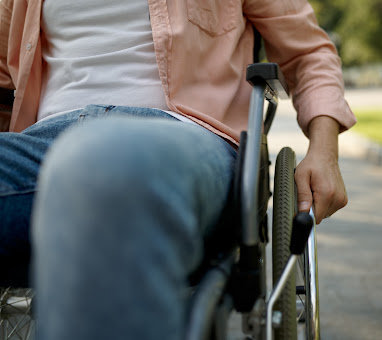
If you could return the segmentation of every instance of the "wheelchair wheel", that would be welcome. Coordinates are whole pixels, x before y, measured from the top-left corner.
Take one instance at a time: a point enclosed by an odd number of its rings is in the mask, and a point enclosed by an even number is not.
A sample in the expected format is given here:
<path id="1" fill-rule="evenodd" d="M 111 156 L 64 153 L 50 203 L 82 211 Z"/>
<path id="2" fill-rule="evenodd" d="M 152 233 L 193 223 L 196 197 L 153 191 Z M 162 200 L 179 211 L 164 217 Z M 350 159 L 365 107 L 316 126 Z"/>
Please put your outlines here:
<path id="1" fill-rule="evenodd" d="M 273 283 L 276 284 L 287 262 L 290 255 L 290 250 L 289 250 L 293 218 L 297 210 L 296 190 L 294 180 L 294 171 L 296 164 L 295 154 L 291 148 L 283 148 L 277 156 L 276 163 L 274 185 L 273 210 L 272 245 Z M 280 327 L 275 330 L 275 340 L 297 340 L 296 283 L 296 276 L 293 272 L 274 308 L 282 313 L 282 322 Z"/>
<path id="2" fill-rule="evenodd" d="M 33 297 L 33 291 L 30 289 L 20 289 L 7 287 L 9 288 L 0 288 L 0 339 L 9 340 L 32 340 L 34 337 L 34 329 L 35 325 L 31 311 L 31 305 Z"/>

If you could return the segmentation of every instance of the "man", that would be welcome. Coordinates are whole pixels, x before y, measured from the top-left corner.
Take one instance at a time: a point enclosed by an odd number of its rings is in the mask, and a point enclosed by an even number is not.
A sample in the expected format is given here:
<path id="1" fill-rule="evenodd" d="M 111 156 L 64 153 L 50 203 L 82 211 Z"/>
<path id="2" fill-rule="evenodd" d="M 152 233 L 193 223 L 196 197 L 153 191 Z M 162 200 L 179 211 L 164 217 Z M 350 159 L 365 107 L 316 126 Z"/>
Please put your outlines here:
<path id="1" fill-rule="evenodd" d="M 202 256 L 203 236 L 213 228 L 227 201 L 240 131 L 246 127 L 250 87 L 245 80 L 245 66 L 252 61 L 253 23 L 264 38 L 268 59 L 279 63 L 288 81 L 301 128 L 311 141 L 308 152 L 296 171 L 300 210 L 308 210 L 314 201 L 317 223 L 347 204 L 346 192 L 338 166 L 337 135 L 356 122 L 344 99 L 340 62 L 333 45 L 317 25 L 312 9 L 305 0 L 273 1 L 238 0 L 214 1 L 193 0 L 175 1 L 83 1 L 1 0 L 0 5 L 1 21 L 0 86 L 16 90 L 9 132 L 0 135 L 2 159 L 0 163 L 1 183 L 0 204 L 4 205 L 2 232 L 10 241 L 0 245 L 4 257 L 22 254 L 25 261 L 32 200 L 37 189 L 40 193 L 35 201 L 33 234 L 38 298 L 37 311 L 40 321 L 38 339 L 66 339 L 73 334 L 82 339 L 124 338 L 127 331 L 132 339 L 151 339 L 162 335 L 169 339 L 181 339 L 184 304 L 181 294 L 188 273 L 199 264 Z M 36 190 L 36 177 L 40 173 L 40 183 Z M 68 130 L 55 143 L 51 145 L 64 130 Z M 110 308 L 116 308 L 116 316 L 109 313 Z"/>

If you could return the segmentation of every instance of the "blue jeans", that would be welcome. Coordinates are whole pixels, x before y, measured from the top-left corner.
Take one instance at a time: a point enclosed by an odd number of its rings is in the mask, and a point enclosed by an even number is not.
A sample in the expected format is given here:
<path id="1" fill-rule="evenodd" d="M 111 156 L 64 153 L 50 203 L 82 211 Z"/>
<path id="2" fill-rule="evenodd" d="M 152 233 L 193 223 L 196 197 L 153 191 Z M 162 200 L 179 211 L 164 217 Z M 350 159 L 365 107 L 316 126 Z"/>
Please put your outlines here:
<path id="1" fill-rule="evenodd" d="M 80 119 L 80 112 L 76 111 L 53 119 L 37 123 L 20 133 L 0 133 L 0 260 L 2 264 L 0 279 L 0 286 L 24 286 L 29 284 L 28 280 L 30 251 L 30 222 L 33 200 L 36 187 L 36 182 L 40 166 L 47 150 L 60 133 Z"/>
<path id="2" fill-rule="evenodd" d="M 38 340 L 85 339 L 183 339 L 186 304 L 184 295 L 188 274 L 198 267 L 203 257 L 204 236 L 212 232 L 225 208 L 229 195 L 236 153 L 227 142 L 201 127 L 179 121 L 158 110 L 115 107 L 89 106 L 77 114 L 83 121 L 61 135 L 49 151 L 40 173 L 32 227 L 34 262 L 34 277 L 37 293 Z"/>
<path id="3" fill-rule="evenodd" d="M 2 266 L 0 278 L 0 286 L 12 285 L 17 286 L 24 286 L 28 284 L 28 279 L 30 252 L 30 220 L 37 178 L 40 166 L 48 149 L 60 134 L 69 127 L 79 123 L 90 117 L 120 115 L 158 117 L 176 120 L 164 112 L 157 110 L 148 110 L 140 108 L 124 108 L 127 114 L 112 106 L 99 106 L 91 105 L 84 110 L 80 110 L 37 123 L 20 133 L 0 133 L 0 259 Z"/>

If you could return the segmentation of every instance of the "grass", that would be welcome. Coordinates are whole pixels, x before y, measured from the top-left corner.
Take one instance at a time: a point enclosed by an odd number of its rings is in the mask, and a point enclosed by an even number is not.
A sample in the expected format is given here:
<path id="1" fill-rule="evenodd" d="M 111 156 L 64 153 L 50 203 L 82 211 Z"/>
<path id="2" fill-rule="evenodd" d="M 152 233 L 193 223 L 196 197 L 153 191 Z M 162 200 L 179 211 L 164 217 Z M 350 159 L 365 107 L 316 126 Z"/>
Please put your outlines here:
<path id="1" fill-rule="evenodd" d="M 382 145 L 382 106 L 381 108 L 365 109 L 354 110 L 357 118 L 357 123 L 354 127 L 354 131 Z"/>

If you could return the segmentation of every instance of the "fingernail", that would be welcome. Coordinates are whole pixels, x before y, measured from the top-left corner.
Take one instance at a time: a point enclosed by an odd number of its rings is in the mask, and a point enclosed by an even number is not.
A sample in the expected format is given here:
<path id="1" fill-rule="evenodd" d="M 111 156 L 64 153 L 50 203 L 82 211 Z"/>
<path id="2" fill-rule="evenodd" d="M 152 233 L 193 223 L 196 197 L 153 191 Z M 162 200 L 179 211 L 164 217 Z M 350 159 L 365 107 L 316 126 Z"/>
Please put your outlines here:
<path id="1" fill-rule="evenodd" d="M 309 201 L 302 201 L 300 202 L 299 203 L 299 210 L 302 211 L 309 210 L 311 205 Z"/>

